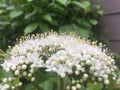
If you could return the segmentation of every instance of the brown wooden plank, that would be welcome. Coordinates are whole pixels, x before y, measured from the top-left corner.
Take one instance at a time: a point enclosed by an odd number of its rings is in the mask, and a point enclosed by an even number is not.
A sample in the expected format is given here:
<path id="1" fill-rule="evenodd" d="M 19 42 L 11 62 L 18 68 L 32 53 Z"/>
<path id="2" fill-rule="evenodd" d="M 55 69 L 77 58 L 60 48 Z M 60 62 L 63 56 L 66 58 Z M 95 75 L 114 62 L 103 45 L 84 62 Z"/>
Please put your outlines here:
<path id="1" fill-rule="evenodd" d="M 120 55 L 120 41 L 111 41 L 112 44 L 108 46 L 112 52 L 117 53 Z"/>
<path id="2" fill-rule="evenodd" d="M 100 26 L 98 27 L 100 27 L 101 35 L 104 35 L 111 40 L 120 40 L 120 14 L 115 14 L 117 15 L 111 15 L 103 17 L 100 22 Z M 107 34 L 106 32 L 107 30 Z"/>

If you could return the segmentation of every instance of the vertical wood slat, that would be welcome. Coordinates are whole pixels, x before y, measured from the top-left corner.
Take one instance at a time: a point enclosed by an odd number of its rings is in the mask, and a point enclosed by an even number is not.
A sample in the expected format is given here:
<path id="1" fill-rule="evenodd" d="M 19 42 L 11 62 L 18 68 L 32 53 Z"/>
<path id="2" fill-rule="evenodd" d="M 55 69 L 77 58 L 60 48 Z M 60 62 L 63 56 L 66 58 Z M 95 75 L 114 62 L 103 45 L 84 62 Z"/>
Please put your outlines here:
<path id="1" fill-rule="evenodd" d="M 100 27 L 101 35 L 103 35 L 108 38 L 111 42 L 112 44 L 108 46 L 111 50 L 112 51 L 116 53 L 120 54 L 120 0 L 101 0 L 101 2 L 98 2 L 98 0 L 91 0 L 95 3 L 97 3 L 101 4 L 102 7 L 105 15 L 101 20 L 100 23 Z M 107 31 L 109 32 L 105 33 L 107 29 Z"/>

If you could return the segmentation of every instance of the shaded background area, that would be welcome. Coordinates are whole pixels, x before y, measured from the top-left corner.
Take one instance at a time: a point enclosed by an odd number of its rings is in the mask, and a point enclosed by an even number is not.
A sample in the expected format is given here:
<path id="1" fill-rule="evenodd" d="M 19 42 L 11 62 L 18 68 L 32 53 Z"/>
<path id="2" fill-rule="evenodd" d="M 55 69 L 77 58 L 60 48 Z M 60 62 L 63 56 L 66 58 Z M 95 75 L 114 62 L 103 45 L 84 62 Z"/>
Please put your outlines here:
<path id="1" fill-rule="evenodd" d="M 98 0 L 93 0 L 94 3 L 97 4 L 95 3 L 99 3 L 101 4 L 104 11 L 104 18 L 103 16 L 100 22 L 99 28 L 100 36 L 104 35 L 104 36 L 110 40 L 111 44 L 107 46 L 114 52 L 120 54 L 120 0 L 100 0 L 102 1 Z"/>

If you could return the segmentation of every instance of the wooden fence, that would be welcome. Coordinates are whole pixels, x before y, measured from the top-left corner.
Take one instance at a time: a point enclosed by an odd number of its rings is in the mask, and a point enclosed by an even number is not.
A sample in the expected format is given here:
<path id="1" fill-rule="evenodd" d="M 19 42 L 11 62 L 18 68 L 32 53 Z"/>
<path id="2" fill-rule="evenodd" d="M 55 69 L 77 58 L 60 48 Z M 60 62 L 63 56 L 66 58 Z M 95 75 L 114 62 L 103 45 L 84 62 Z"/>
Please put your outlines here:
<path id="1" fill-rule="evenodd" d="M 101 4 L 104 11 L 104 17 L 101 19 L 99 29 L 97 30 L 100 30 L 100 35 L 104 35 L 106 37 L 111 41 L 111 45 L 107 46 L 114 52 L 120 54 L 120 0 L 101 0 L 101 2 L 98 2 L 98 0 L 93 0 L 94 3 L 98 3 Z"/>

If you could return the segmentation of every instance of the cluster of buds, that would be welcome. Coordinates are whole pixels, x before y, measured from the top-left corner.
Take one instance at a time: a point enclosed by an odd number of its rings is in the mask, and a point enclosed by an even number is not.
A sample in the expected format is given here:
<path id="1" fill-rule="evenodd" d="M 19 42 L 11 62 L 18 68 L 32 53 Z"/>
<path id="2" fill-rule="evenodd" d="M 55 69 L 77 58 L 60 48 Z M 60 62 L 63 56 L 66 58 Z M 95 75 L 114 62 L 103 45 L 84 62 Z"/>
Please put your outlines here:
<path id="1" fill-rule="evenodd" d="M 3 64 L 1 64 L 4 70 L 14 72 L 14 75 L 20 77 L 24 77 L 34 82 L 35 78 L 33 75 L 34 71 L 34 68 L 45 68 L 46 73 L 47 72 L 54 72 L 58 74 L 61 78 L 65 78 L 67 76 L 70 78 L 78 77 L 78 80 L 71 80 L 71 84 L 66 87 L 67 90 L 79 90 L 81 87 L 81 83 L 83 83 L 89 80 L 91 80 L 95 82 L 99 82 L 103 83 L 107 85 L 110 83 L 109 79 L 112 75 L 113 80 L 117 79 L 116 78 L 116 74 L 115 73 L 116 69 L 115 62 L 112 56 L 109 54 L 107 49 L 103 49 L 103 44 L 97 45 L 96 42 L 92 42 L 88 40 L 82 39 L 81 38 L 74 35 L 68 35 L 64 34 L 58 35 L 57 33 L 51 32 L 53 33 L 46 34 L 42 34 L 34 36 L 30 36 L 20 39 L 20 42 L 13 47 L 10 52 L 9 58 L 6 58 Z"/>
<path id="2" fill-rule="evenodd" d="M 10 90 L 8 89 L 15 90 L 13 89 L 17 88 L 21 87 L 23 83 L 19 81 L 17 81 L 19 80 L 13 77 L 8 77 L 10 78 L 3 78 L 2 82 L 5 84 L 1 85 L 3 84 L 0 85 L 0 90 Z M 18 83 L 13 83 L 16 82 Z M 10 85 L 9 86 L 9 84 L 10 84 Z"/>

